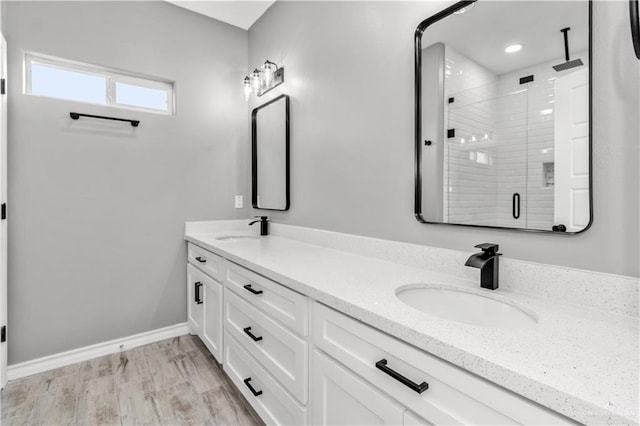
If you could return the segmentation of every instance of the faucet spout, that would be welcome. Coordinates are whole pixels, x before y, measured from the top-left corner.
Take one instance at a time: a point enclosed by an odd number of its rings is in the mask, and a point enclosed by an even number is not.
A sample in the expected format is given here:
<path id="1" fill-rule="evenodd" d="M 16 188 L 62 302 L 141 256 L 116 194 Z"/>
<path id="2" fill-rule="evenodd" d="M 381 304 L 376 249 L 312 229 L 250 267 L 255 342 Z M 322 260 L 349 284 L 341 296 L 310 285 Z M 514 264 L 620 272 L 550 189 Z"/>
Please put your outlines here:
<path id="1" fill-rule="evenodd" d="M 250 226 L 256 223 L 260 223 L 260 236 L 264 236 L 268 235 L 268 217 L 266 216 L 254 216 L 259 219 L 250 222 L 249 225 Z"/>
<path id="2" fill-rule="evenodd" d="M 467 266 L 477 268 L 481 270 L 481 286 L 482 288 L 494 290 L 498 288 L 499 268 L 499 257 L 502 254 L 497 252 L 499 247 L 497 244 L 485 243 L 474 246 L 478 248 L 481 248 L 482 252 L 471 255 L 464 264 Z"/>
<path id="3" fill-rule="evenodd" d="M 469 257 L 465 263 L 465 266 L 468 266 L 476 268 L 481 268 L 495 256 L 486 256 L 484 252 L 480 252 L 473 255 Z"/>

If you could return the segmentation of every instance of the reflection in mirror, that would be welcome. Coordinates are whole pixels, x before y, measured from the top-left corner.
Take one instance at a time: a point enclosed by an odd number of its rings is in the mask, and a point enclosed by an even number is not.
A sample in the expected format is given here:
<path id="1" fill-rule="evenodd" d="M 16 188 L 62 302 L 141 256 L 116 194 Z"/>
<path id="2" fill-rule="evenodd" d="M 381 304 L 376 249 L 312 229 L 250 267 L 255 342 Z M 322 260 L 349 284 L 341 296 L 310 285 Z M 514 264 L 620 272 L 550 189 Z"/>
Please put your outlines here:
<path id="1" fill-rule="evenodd" d="M 451 7 L 443 19 L 436 15 L 420 24 L 416 33 L 416 217 L 424 222 L 563 232 L 581 232 L 591 223 L 590 154 L 590 22 L 591 4 L 587 1 L 481 1 L 461 2 Z"/>
<path id="2" fill-rule="evenodd" d="M 254 208 L 272 210 L 288 210 L 290 204 L 289 197 L 289 96 L 282 95 L 252 110 L 252 203 Z"/>

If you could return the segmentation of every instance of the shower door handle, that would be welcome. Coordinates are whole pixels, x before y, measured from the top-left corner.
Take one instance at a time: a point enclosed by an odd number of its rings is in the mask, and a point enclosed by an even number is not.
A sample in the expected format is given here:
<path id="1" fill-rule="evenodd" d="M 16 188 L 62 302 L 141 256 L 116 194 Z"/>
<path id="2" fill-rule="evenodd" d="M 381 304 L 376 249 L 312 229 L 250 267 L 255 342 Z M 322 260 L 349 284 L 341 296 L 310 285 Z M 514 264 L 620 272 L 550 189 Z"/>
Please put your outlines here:
<path id="1" fill-rule="evenodd" d="M 514 219 L 519 219 L 520 215 L 520 194 L 518 193 L 514 193 L 512 197 L 512 215 Z"/>

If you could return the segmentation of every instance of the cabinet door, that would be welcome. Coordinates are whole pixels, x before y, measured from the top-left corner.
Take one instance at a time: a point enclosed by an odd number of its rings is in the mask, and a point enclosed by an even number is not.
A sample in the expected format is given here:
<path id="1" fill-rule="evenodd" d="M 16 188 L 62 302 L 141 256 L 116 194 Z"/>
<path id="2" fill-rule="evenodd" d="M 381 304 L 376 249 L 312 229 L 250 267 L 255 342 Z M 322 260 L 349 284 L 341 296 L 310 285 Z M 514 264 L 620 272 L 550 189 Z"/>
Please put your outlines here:
<path id="1" fill-rule="evenodd" d="M 187 290 L 188 312 L 188 323 L 191 334 L 197 335 L 201 335 L 203 327 L 203 319 L 204 315 L 203 308 L 203 302 L 204 298 L 203 293 L 204 282 L 203 284 L 204 274 L 191 265 L 187 264 Z"/>
<path id="2" fill-rule="evenodd" d="M 311 376 L 312 389 L 311 406 L 311 424 L 318 425 L 402 425 L 405 408 L 400 405 L 379 391 L 375 387 L 319 351 L 314 350 L 312 355 Z"/>
<path id="3" fill-rule="evenodd" d="M 222 285 L 214 280 L 207 278 L 204 282 L 204 315 L 202 339 L 209 350 L 219 363 L 222 361 L 222 348 L 223 322 Z"/>

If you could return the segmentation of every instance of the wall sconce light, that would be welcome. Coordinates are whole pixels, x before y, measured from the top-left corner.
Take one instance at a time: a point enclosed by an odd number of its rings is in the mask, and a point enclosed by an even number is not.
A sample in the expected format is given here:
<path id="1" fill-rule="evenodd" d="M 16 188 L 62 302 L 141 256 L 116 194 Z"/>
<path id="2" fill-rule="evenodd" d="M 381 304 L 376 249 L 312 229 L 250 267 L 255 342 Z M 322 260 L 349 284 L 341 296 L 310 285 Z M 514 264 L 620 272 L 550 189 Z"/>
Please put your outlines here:
<path id="1" fill-rule="evenodd" d="M 266 60 L 262 67 L 254 69 L 254 70 L 250 75 L 245 77 L 243 81 L 245 97 L 248 101 L 252 93 L 259 97 L 276 87 L 284 82 L 284 69 L 273 62 Z"/>

